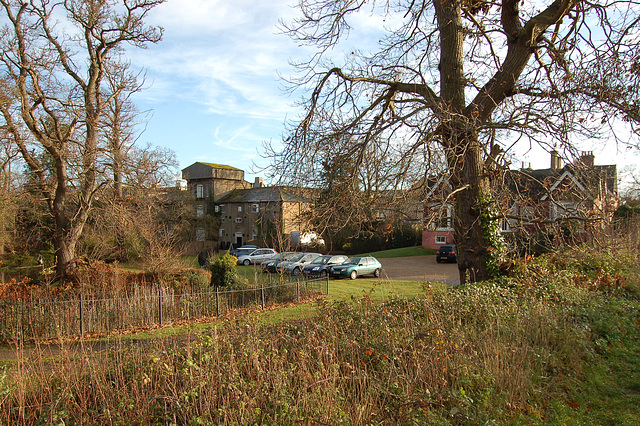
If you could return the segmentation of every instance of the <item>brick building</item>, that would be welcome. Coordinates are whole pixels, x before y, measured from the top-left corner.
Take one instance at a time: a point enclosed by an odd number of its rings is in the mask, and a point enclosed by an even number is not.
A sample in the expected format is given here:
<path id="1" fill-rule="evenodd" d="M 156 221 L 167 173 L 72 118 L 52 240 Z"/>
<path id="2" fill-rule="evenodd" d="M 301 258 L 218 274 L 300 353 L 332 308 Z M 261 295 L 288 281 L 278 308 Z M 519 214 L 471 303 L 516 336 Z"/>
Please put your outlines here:
<path id="1" fill-rule="evenodd" d="M 577 241 L 584 241 L 608 226 L 619 203 L 617 184 L 617 165 L 595 165 L 593 152 L 584 152 L 575 162 L 562 166 L 561 159 L 556 151 L 552 151 L 550 168 L 538 169 L 524 168 L 520 170 L 509 170 L 498 188 L 494 190 L 494 198 L 502 210 L 501 227 L 503 234 L 514 238 L 527 239 L 535 235 L 542 236 L 552 243 L 558 243 L 562 240 Z M 430 181 L 425 206 L 422 246 L 426 248 L 437 248 L 441 245 L 455 243 L 454 234 L 454 207 L 449 184 L 446 176 L 441 176 Z"/>

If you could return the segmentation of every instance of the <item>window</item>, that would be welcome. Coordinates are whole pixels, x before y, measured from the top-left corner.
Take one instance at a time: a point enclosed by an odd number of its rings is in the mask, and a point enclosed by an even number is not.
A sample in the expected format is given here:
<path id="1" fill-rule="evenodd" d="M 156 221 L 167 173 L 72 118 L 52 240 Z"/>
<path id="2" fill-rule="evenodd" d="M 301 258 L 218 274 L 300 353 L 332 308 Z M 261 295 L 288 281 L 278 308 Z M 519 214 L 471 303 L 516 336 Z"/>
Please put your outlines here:
<path id="1" fill-rule="evenodd" d="M 225 229 L 221 229 L 223 228 L 219 229 L 219 236 L 222 237 L 226 236 L 226 234 Z"/>
<path id="2" fill-rule="evenodd" d="M 216 205 L 215 207 L 214 205 L 214 211 L 215 213 L 219 213 L 220 211 L 220 206 Z"/>
<path id="3" fill-rule="evenodd" d="M 433 220 L 433 225 L 436 230 L 451 230 L 453 225 L 453 210 L 452 206 L 448 205 L 444 205 L 436 208 L 434 222 Z"/>
<path id="4" fill-rule="evenodd" d="M 202 184 L 198 184 L 197 186 L 196 184 L 196 198 L 200 198 L 198 199 L 204 198 L 204 188 Z"/>
<path id="5" fill-rule="evenodd" d="M 252 204 L 251 208 L 251 212 L 254 213 L 258 213 L 259 211 L 259 204 Z"/>
<path id="6" fill-rule="evenodd" d="M 202 205 L 198 205 L 196 209 L 196 217 L 200 218 L 203 217 L 204 213 L 204 206 Z"/>
<path id="7" fill-rule="evenodd" d="M 220 210 L 221 213 L 225 213 L 225 205 L 223 204 L 219 206 Z"/>
<path id="8" fill-rule="evenodd" d="M 242 212 L 242 207 L 240 204 L 238 207 L 238 212 Z"/>
<path id="9" fill-rule="evenodd" d="M 205 241 L 206 236 L 206 232 L 204 228 L 197 228 L 195 231 L 195 237 L 196 241 Z"/>
<path id="10" fill-rule="evenodd" d="M 508 220 L 503 218 L 502 220 L 501 218 L 501 231 L 504 232 L 510 232 L 510 225 Z"/>
<path id="11" fill-rule="evenodd" d="M 242 222 L 242 218 L 241 217 L 237 217 L 235 220 L 236 223 L 240 223 Z"/>
<path id="12" fill-rule="evenodd" d="M 435 243 L 438 244 L 446 244 L 446 236 L 436 236 L 435 239 Z"/>

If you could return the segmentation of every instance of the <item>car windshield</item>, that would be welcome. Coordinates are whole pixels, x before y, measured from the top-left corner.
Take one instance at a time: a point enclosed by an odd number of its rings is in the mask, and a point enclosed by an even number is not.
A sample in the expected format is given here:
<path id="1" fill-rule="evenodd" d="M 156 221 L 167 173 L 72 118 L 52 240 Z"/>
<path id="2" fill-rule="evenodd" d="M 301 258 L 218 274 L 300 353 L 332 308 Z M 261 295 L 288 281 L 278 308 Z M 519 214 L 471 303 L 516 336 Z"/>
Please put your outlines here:
<path id="1" fill-rule="evenodd" d="M 329 261 L 333 256 L 329 256 L 331 255 L 327 256 L 322 256 L 318 257 L 311 262 L 311 264 L 318 264 L 323 265 L 328 263 Z"/>
<path id="2" fill-rule="evenodd" d="M 358 265 L 361 259 L 360 257 L 353 257 L 351 258 L 349 258 L 346 262 L 345 260 L 344 264 L 351 264 Z"/>
<path id="3" fill-rule="evenodd" d="M 297 253 L 290 258 L 288 260 L 292 262 L 296 262 L 302 259 L 302 257 L 306 254 L 302 253 Z"/>

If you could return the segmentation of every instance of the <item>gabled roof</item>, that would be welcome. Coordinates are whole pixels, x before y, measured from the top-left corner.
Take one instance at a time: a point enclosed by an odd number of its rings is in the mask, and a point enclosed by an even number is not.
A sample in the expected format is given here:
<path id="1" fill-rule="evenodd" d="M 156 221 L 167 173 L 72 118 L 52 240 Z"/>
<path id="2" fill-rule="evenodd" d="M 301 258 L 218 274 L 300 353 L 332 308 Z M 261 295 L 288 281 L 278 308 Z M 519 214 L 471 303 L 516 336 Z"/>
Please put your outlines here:
<path id="1" fill-rule="evenodd" d="M 585 166 L 569 164 L 559 169 L 539 169 L 535 170 L 527 169 L 508 172 L 508 190 L 515 194 L 522 194 L 531 199 L 545 201 L 557 190 L 567 183 L 586 197 L 615 196 L 617 192 L 617 167 L 613 165 L 597 166 Z"/>
<path id="2" fill-rule="evenodd" d="M 506 176 L 506 188 L 513 194 L 521 194 L 533 200 L 546 200 L 552 192 L 568 181 L 578 190 L 587 196 L 597 197 L 601 189 L 607 192 L 609 196 L 617 195 L 617 165 L 576 166 L 571 164 L 559 169 L 532 169 L 508 170 Z M 438 190 L 444 190 L 447 194 L 450 190 L 445 190 L 442 185 L 448 185 L 448 176 L 441 175 L 437 178 L 428 180 L 429 190 L 427 200 L 435 196 Z"/>
<path id="3" fill-rule="evenodd" d="M 272 202 L 311 202 L 311 200 L 292 193 L 280 187 L 262 187 L 264 188 L 242 189 L 233 190 L 219 198 L 216 203 L 220 204 L 227 203 L 249 203 Z"/>

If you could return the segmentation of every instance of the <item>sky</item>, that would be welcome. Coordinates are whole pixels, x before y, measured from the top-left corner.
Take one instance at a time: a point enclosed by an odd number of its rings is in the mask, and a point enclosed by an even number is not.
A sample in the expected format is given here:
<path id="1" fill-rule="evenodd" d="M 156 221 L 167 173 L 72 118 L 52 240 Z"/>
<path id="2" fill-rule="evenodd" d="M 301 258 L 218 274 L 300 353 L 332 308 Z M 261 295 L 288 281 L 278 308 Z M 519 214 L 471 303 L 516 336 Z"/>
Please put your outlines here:
<path id="1" fill-rule="evenodd" d="M 268 160 L 263 157 L 263 143 L 271 141 L 277 144 L 283 134 L 284 122 L 299 115 L 294 102 L 305 94 L 300 92 L 286 93 L 281 75 L 291 75 L 290 60 L 305 60 L 311 55 L 309 48 L 298 46 L 278 28 L 279 20 L 289 21 L 299 13 L 291 5 L 295 0 L 169 0 L 149 13 L 146 23 L 164 28 L 163 41 L 144 49 L 129 49 L 128 54 L 133 66 L 146 69 L 146 89 L 135 96 L 135 102 L 140 110 L 150 110 L 152 115 L 139 141 L 175 150 L 180 170 L 198 161 L 230 165 L 245 170 L 245 179 L 252 182 L 256 176 L 265 176 L 259 169 L 268 165 Z M 383 25 L 379 17 L 370 15 L 361 16 L 347 43 L 362 47 L 371 40 L 370 36 Z M 627 152 L 618 153 L 615 147 L 595 147 L 595 164 L 619 164 L 619 168 L 636 163 L 639 156 Z M 522 153 L 521 160 L 535 168 L 548 168 L 550 163 L 549 155 L 540 150 Z"/>
<path id="2" fill-rule="evenodd" d="M 267 2 L 251 0 L 170 0 L 154 9 L 147 19 L 148 24 L 164 27 L 164 36 L 161 42 L 144 50 L 129 50 L 129 56 L 134 66 L 146 68 L 146 89 L 137 95 L 135 102 L 140 110 L 152 110 L 152 115 L 140 140 L 175 150 L 182 169 L 198 161 L 225 164 L 245 170 L 245 179 L 250 180 L 259 175 L 255 170 L 268 164 L 261 154 L 264 141 L 281 141 L 285 119 L 296 115 L 295 97 L 285 93 L 279 73 L 290 74 L 289 59 L 299 57 L 301 49 L 286 36 L 278 33 L 278 20 L 292 17 L 295 11 L 287 5 L 290 1 L 272 0 Z"/>

